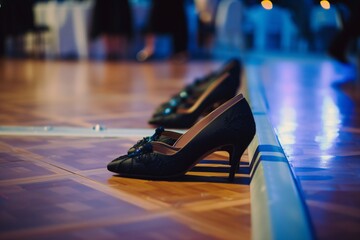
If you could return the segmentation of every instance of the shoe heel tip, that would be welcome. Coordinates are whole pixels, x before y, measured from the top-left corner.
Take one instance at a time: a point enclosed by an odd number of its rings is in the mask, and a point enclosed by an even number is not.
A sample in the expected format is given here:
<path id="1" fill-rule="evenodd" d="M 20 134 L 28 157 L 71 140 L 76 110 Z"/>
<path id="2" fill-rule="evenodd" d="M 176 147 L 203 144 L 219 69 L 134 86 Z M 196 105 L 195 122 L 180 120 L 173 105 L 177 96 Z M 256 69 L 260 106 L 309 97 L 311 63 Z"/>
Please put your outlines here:
<path id="1" fill-rule="evenodd" d="M 229 175 L 228 180 L 230 182 L 234 182 L 235 176 L 233 175 Z"/>

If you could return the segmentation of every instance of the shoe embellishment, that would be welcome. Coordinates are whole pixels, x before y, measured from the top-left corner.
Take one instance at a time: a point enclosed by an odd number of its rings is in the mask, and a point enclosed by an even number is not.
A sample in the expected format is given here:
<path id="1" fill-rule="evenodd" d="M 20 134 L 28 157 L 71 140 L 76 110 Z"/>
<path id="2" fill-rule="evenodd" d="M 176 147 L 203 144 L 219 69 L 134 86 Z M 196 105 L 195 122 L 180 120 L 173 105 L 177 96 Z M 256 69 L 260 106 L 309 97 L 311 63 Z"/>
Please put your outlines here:
<path id="1" fill-rule="evenodd" d="M 128 150 L 128 154 L 129 156 L 135 152 L 145 144 L 150 142 L 153 141 L 157 141 L 162 133 L 163 133 L 165 129 L 162 127 L 158 127 L 157 129 L 156 127 L 155 133 L 151 136 L 145 137 L 141 140 L 138 141 L 133 147 Z"/>
<path id="2" fill-rule="evenodd" d="M 165 115 L 169 115 L 173 113 L 176 113 L 177 107 L 178 106 L 174 106 L 172 107 L 168 107 L 164 109 L 163 114 Z"/>
<path id="3" fill-rule="evenodd" d="M 128 153 L 128 157 L 132 157 L 131 158 L 145 154 L 150 153 L 154 152 L 153 151 L 153 150 L 152 146 L 150 142 L 148 142 L 146 143 L 135 149 L 136 150 L 129 154 Z"/>

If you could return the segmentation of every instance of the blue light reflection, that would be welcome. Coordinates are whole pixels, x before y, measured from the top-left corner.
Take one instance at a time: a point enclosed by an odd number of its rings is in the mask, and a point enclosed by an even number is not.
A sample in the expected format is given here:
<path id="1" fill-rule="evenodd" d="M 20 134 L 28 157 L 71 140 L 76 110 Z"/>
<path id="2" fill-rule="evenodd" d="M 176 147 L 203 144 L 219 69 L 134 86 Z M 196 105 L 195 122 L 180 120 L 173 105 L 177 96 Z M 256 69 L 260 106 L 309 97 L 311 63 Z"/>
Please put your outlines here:
<path id="1" fill-rule="evenodd" d="M 297 114 L 294 108 L 293 108 L 289 106 L 283 106 L 285 107 L 280 108 L 279 112 L 280 116 L 280 121 L 278 125 L 278 130 L 281 134 L 281 142 L 285 143 L 286 144 L 292 144 L 296 143 L 295 132 L 298 126 L 296 118 L 297 118 Z"/>
<path id="2" fill-rule="evenodd" d="M 321 150 L 325 151 L 331 148 L 339 135 L 339 127 L 341 124 L 340 113 L 339 109 L 335 104 L 332 99 L 328 96 L 325 96 L 325 97 L 322 103 L 321 112 L 321 124 L 322 128 L 320 133 L 319 134 L 315 136 L 315 141 L 319 143 L 319 146 Z"/>

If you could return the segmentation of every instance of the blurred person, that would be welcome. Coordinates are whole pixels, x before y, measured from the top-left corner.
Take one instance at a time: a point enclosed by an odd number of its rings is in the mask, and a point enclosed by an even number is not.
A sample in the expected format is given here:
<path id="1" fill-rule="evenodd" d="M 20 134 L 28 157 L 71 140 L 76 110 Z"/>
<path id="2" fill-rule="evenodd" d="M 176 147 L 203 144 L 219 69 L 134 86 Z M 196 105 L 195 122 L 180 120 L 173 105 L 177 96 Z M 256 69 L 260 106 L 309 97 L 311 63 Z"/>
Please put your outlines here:
<path id="1" fill-rule="evenodd" d="M 1 7 L 0 12 L 0 33 L 1 35 L 0 40 L 1 48 L 0 53 L 5 54 L 5 42 L 7 37 L 10 37 L 11 41 L 11 49 L 6 49 L 7 51 L 10 50 L 10 54 L 15 57 L 26 57 L 25 44 L 25 34 L 30 31 L 34 28 L 34 19 L 33 6 L 37 0 L 0 0 Z"/>
<path id="2" fill-rule="evenodd" d="M 215 19 L 219 2 L 221 0 L 195 0 L 195 4 L 197 13 L 197 40 L 198 46 L 200 50 L 200 54 L 206 57 L 210 54 L 209 52 L 212 47 L 213 41 L 215 34 Z"/>
<path id="3" fill-rule="evenodd" d="M 299 37 L 307 43 L 310 50 L 314 49 L 314 45 L 313 34 L 311 28 L 311 10 L 314 5 L 314 0 L 292 0 L 294 1 L 288 0 L 270 0 L 274 6 L 278 6 L 286 10 L 290 13 L 292 21 L 296 27 L 299 33 Z M 238 0 L 243 2 L 245 6 L 249 8 L 253 6 L 257 6 L 261 4 L 262 0 Z"/>
<path id="4" fill-rule="evenodd" d="M 131 38 L 133 33 L 132 16 L 130 5 L 128 0 L 95 0 L 92 17 L 90 33 L 90 39 L 93 40 L 99 37 L 101 37 L 105 47 L 105 55 L 107 59 L 111 60 L 115 60 L 125 56 L 127 52 L 127 47 L 128 43 Z"/>
<path id="5" fill-rule="evenodd" d="M 311 10 L 314 5 L 314 4 L 313 0 L 299 0 L 295 1 L 285 0 L 273 0 L 274 4 L 287 9 L 291 13 L 293 21 L 299 31 L 300 35 L 308 44 L 310 51 L 314 48 L 313 34 L 312 33 L 310 21 L 311 21 Z"/>
<path id="6" fill-rule="evenodd" d="M 329 55 L 338 61 L 346 64 L 348 63 L 347 52 L 349 46 L 360 34 L 360 1 L 350 0 L 334 0 L 330 3 L 339 4 L 343 4 L 347 6 L 349 15 L 342 18 L 342 22 L 343 26 L 338 32 L 333 39 L 328 49 Z"/>
<path id="7" fill-rule="evenodd" d="M 4 14 L 5 14 L 4 10 L 3 5 L 5 1 L 6 0 L 0 0 L 0 57 L 4 56 L 5 50 L 5 19 Z"/>
<path id="8" fill-rule="evenodd" d="M 185 9 L 186 0 L 152 0 L 148 22 L 145 31 L 145 45 L 143 49 L 137 53 L 136 57 L 138 61 L 145 61 L 150 59 L 154 56 L 155 52 L 155 47 L 156 35 L 163 34 L 170 34 L 172 41 L 172 59 L 182 61 L 186 60 L 188 56 L 188 32 L 187 19 Z"/>

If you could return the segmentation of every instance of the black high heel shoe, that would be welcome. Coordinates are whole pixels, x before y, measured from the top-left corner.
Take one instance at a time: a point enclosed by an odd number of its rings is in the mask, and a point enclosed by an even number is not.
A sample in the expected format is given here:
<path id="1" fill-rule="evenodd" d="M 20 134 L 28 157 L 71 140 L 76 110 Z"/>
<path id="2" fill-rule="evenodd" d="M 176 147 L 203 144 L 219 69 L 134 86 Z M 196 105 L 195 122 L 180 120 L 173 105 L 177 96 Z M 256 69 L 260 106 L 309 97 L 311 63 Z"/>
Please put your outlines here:
<path id="1" fill-rule="evenodd" d="M 149 124 L 163 126 L 170 128 L 188 128 L 192 126 L 202 114 L 206 114 L 206 110 L 211 111 L 214 106 L 219 105 L 235 95 L 240 84 L 240 74 L 242 67 L 240 62 L 236 59 L 232 59 L 217 71 L 210 74 L 201 79 L 197 79 L 193 84 L 187 86 L 181 91 L 167 102 L 161 105 L 155 111 L 152 117 L 149 121 Z"/>
<path id="2" fill-rule="evenodd" d="M 163 178 L 167 179 L 184 175 L 188 171 L 200 161 L 204 157 L 224 147 L 228 149 L 231 168 L 228 179 L 232 181 L 239 167 L 240 158 L 250 143 L 254 136 L 256 131 L 254 119 L 250 108 L 244 97 L 240 94 L 226 102 L 202 119 L 192 127 L 184 134 L 171 146 L 161 142 L 154 141 L 146 143 L 136 151 L 128 155 L 114 160 L 107 165 L 108 170 L 117 173 L 121 175 L 130 177 L 159 179 Z"/>

